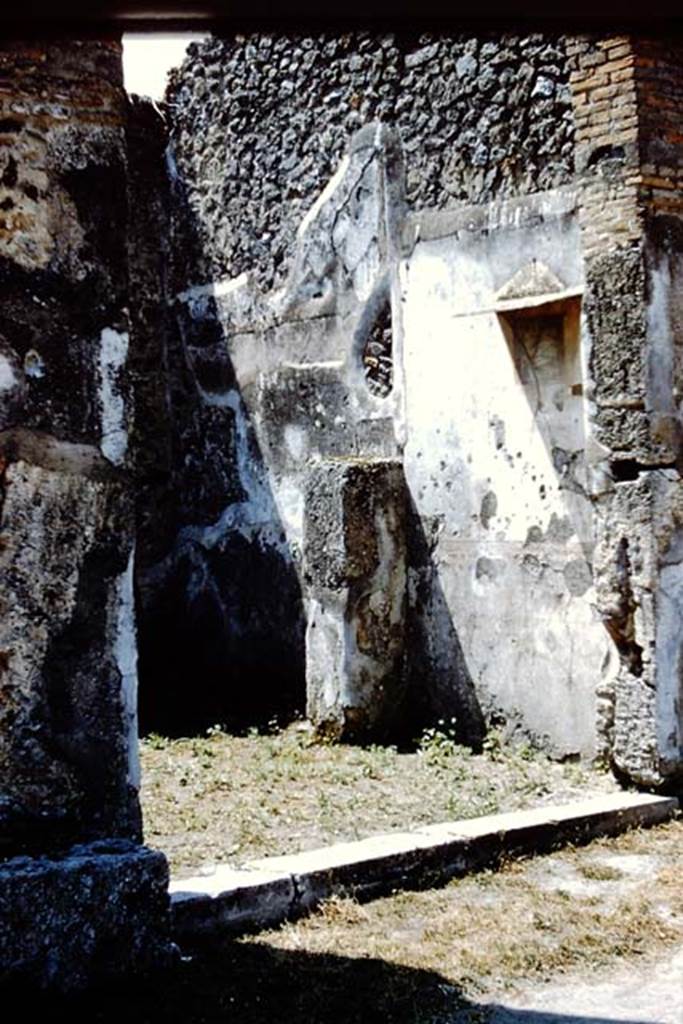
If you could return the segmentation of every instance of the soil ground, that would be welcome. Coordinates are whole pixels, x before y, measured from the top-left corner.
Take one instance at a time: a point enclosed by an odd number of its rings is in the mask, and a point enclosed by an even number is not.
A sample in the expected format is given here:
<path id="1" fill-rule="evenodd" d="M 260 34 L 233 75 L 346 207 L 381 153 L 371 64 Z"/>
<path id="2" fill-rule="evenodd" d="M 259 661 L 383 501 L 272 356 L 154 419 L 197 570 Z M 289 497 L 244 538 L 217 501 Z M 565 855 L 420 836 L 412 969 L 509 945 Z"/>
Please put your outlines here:
<path id="1" fill-rule="evenodd" d="M 528 860 L 508 863 L 498 872 L 484 872 L 455 881 L 442 888 L 416 893 L 404 892 L 363 905 L 342 897 L 331 900 L 310 918 L 240 940 L 216 944 L 181 961 L 174 970 L 147 983 L 71 1000 L 51 999 L 45 1009 L 74 1021 L 102 1022 L 254 1024 L 598 1024 L 683 1024 L 683 821 Z"/>
<path id="2" fill-rule="evenodd" d="M 232 736 L 212 728 L 206 736 L 172 740 L 152 735 L 141 742 L 143 779 L 142 796 L 146 843 L 165 852 L 175 878 L 210 870 L 217 862 L 238 865 L 252 858 L 289 853 L 421 825 L 574 800 L 619 789 L 611 776 L 575 763 L 558 764 L 525 745 L 507 746 L 496 732 L 491 733 L 479 756 L 454 742 L 445 723 L 424 733 L 411 753 L 384 746 L 357 747 L 319 744 L 304 722 L 264 735 L 254 731 L 245 736 Z"/>

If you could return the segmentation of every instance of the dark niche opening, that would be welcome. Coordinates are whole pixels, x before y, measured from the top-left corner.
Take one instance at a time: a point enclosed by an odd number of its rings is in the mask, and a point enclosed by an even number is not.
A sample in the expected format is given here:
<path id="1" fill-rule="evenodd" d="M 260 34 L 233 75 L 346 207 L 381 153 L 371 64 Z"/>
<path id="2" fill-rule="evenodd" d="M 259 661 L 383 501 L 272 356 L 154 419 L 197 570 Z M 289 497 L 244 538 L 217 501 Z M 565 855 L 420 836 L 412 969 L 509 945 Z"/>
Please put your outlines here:
<path id="1" fill-rule="evenodd" d="M 393 386 L 393 347 L 391 305 L 387 300 L 380 309 L 368 334 L 363 351 L 362 360 L 365 377 L 368 388 L 373 395 L 384 398 L 389 395 Z"/>

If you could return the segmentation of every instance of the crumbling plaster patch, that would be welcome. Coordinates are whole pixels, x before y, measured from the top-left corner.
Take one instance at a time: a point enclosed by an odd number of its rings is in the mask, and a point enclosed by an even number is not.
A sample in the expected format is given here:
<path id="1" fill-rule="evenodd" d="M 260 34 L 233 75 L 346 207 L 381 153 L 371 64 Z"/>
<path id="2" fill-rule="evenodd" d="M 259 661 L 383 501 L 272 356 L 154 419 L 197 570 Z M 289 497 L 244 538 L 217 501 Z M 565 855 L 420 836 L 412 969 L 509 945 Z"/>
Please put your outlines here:
<path id="1" fill-rule="evenodd" d="M 133 585 L 133 576 L 135 549 L 133 544 L 125 571 L 117 578 L 115 595 L 116 609 L 116 627 L 114 635 L 114 656 L 121 680 L 121 698 L 124 735 L 127 739 L 128 770 L 127 775 L 128 784 L 137 790 L 140 786 L 140 769 L 138 743 L 137 688 L 137 637 Z"/>
<path id="2" fill-rule="evenodd" d="M 126 364 L 129 342 L 128 333 L 118 331 L 107 327 L 101 331 L 99 361 L 101 416 L 101 440 L 100 445 L 103 455 L 115 465 L 120 465 L 124 462 L 128 446 L 128 433 L 125 402 L 121 389 L 121 376 Z"/>

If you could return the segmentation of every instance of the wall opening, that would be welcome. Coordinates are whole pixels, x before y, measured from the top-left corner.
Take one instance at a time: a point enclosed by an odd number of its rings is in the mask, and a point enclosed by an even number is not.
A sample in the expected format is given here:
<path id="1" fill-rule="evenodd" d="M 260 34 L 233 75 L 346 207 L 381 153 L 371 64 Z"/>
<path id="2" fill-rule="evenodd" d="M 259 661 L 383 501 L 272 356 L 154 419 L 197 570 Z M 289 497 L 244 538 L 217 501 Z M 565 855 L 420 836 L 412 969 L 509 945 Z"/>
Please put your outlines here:
<path id="1" fill-rule="evenodd" d="M 584 466 L 585 462 L 585 438 L 582 373 L 580 347 L 580 299 L 573 297 L 533 307 L 522 308 L 499 315 L 518 379 L 534 417 L 535 424 L 550 456 L 561 490 L 578 492 L 585 498 Z M 579 536 L 587 536 L 580 529 Z"/>
<path id="2" fill-rule="evenodd" d="M 580 358 L 578 320 L 579 306 L 578 300 L 551 303 L 535 308 L 517 310 L 502 316 L 507 339 L 518 377 L 534 415 L 537 426 L 550 449 L 555 467 L 561 472 L 567 467 L 563 459 L 584 448 L 583 410 L 583 389 Z"/>
<path id="3" fill-rule="evenodd" d="M 362 355 L 363 370 L 368 388 L 373 395 L 383 398 L 389 395 L 393 386 L 393 348 L 391 304 L 387 300 L 381 307 L 367 336 Z"/>

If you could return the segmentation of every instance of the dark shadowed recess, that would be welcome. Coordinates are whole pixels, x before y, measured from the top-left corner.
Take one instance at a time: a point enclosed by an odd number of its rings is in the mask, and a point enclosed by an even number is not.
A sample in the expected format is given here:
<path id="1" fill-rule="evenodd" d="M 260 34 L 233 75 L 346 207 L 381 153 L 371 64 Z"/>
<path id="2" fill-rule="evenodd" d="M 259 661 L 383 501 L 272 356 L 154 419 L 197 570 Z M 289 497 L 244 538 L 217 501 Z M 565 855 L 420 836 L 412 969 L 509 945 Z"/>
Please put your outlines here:
<path id="1" fill-rule="evenodd" d="M 233 730 L 290 719 L 304 707 L 304 623 L 301 590 L 264 467 L 263 456 L 236 381 L 222 322 L 211 302 L 200 316 L 191 316 L 176 296 L 192 281 L 200 248 L 195 219 L 187 204 L 182 180 L 169 181 L 165 166 L 166 135 L 161 119 L 148 102 L 131 102 L 128 129 L 132 220 L 129 244 L 132 355 L 136 402 L 134 449 L 136 456 L 136 590 L 139 660 L 139 710 L 141 734 L 192 735 L 218 724 Z M 251 482 L 258 480 L 259 524 L 246 524 L 244 507 L 251 500 L 239 461 L 242 444 Z M 281 538 L 277 548 L 264 535 Z"/>
<path id="2" fill-rule="evenodd" d="M 167 735 L 190 735 L 204 731 L 216 723 L 233 730 L 266 724 L 275 718 L 284 723 L 303 708 L 304 671 L 303 664 L 303 628 L 300 587 L 290 568 L 279 557 L 236 535 L 208 553 L 194 546 L 180 556 L 171 577 L 152 606 L 141 617 L 139 664 L 140 686 L 140 722 L 142 735 L 152 730 Z M 199 592 L 193 593 L 192 578 L 196 572 L 207 580 Z"/>

